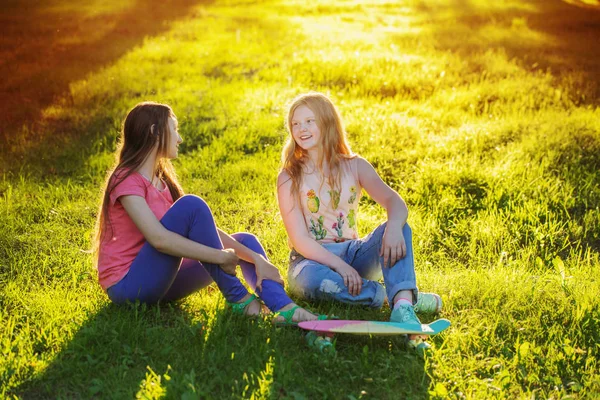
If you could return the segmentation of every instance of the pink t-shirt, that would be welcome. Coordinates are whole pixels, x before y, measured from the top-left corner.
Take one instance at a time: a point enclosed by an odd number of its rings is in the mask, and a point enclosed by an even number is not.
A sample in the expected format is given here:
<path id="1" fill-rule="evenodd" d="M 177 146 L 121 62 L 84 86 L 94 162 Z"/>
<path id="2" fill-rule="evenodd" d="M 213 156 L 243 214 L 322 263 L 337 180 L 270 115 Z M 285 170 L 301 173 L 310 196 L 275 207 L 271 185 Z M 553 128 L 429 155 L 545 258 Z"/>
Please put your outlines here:
<path id="1" fill-rule="evenodd" d="M 111 193 L 107 219 L 110 223 L 106 228 L 107 235 L 100 244 L 98 263 L 98 274 L 100 286 L 105 290 L 120 281 L 127 273 L 133 261 L 141 249 L 146 240 L 141 232 L 134 223 L 118 199 L 122 196 L 129 195 L 136 195 L 144 198 L 157 219 L 161 219 L 174 202 L 166 184 L 164 190 L 159 190 L 155 187 L 145 178 L 140 174 L 135 172 L 117 185 Z"/>

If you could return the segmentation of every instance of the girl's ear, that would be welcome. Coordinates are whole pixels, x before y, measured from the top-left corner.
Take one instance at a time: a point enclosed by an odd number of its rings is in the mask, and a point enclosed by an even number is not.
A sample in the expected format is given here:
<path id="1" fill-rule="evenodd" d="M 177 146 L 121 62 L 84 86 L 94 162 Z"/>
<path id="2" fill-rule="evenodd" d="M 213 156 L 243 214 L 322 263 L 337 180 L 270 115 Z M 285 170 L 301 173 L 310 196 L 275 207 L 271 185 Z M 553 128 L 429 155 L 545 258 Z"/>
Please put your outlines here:
<path id="1" fill-rule="evenodd" d="M 150 130 L 152 135 L 155 135 L 155 131 L 154 133 L 155 128 L 155 124 L 152 124 Z"/>

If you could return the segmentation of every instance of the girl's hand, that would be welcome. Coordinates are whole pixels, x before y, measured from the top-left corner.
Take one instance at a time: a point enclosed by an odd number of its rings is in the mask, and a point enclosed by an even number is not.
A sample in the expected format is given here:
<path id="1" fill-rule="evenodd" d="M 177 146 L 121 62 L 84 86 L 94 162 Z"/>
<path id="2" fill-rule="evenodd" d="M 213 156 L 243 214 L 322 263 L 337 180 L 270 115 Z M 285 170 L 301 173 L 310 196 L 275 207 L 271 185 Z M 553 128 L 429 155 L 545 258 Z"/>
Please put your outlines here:
<path id="1" fill-rule="evenodd" d="M 222 252 L 223 258 L 223 262 L 220 263 L 220 268 L 227 274 L 235 276 L 236 274 L 236 269 L 239 262 L 239 259 L 235 253 L 233 249 L 224 249 Z"/>
<path id="2" fill-rule="evenodd" d="M 348 289 L 349 293 L 353 296 L 357 296 L 361 292 L 362 286 L 362 278 L 355 269 L 346 263 L 344 263 L 332 269 L 340 275 L 343 279 L 345 284 Z"/>
<path id="3" fill-rule="evenodd" d="M 266 279 L 267 280 L 271 280 L 284 285 L 284 282 L 279 270 L 271 263 L 262 256 L 258 256 L 255 260 L 254 264 L 255 264 L 257 278 L 256 287 L 262 291 L 262 281 Z"/>
<path id="4" fill-rule="evenodd" d="M 399 224 L 392 224 L 388 221 L 382 241 L 382 246 L 379 255 L 384 257 L 384 267 L 388 267 L 390 268 L 395 265 L 396 262 L 406 256 L 406 243 L 402 231 L 402 226 Z"/>

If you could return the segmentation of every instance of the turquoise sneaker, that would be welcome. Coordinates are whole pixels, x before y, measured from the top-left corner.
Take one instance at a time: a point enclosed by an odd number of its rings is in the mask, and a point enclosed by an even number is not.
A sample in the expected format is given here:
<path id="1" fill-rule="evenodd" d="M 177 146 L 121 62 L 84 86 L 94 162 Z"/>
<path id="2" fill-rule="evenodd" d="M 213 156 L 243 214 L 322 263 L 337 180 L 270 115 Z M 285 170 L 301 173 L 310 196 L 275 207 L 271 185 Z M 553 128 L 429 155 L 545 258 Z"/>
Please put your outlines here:
<path id="1" fill-rule="evenodd" d="M 414 307 L 411 305 L 402 305 L 393 309 L 390 317 L 390 321 L 392 322 L 408 324 L 421 325 L 421 323 L 419 319 L 416 315 L 414 311 Z"/>
<path id="2" fill-rule="evenodd" d="M 443 303 L 441 297 L 434 293 L 423 293 L 419 292 L 417 302 L 414 307 L 415 312 L 419 313 L 430 314 L 436 314 L 441 312 Z"/>

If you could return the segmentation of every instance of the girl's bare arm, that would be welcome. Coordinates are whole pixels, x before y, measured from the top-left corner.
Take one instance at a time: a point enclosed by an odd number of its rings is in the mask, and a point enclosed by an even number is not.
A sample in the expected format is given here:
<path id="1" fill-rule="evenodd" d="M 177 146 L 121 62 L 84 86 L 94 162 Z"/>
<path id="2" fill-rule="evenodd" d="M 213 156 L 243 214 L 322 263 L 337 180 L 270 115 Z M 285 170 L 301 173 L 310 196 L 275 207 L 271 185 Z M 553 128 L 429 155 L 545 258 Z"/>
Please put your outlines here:
<path id="1" fill-rule="evenodd" d="M 408 210 L 406 204 L 399 194 L 387 185 L 383 181 L 370 163 L 364 159 L 359 157 L 356 161 L 358 164 L 358 176 L 361 185 L 370 196 L 381 206 L 386 209 L 388 218 L 386 229 L 384 234 L 380 251 L 380 255 L 384 257 L 384 266 L 390 267 L 394 265 L 397 261 L 405 256 L 407 251 L 405 239 L 403 233 L 403 228 L 406 223 L 408 215 Z"/>
<path id="2" fill-rule="evenodd" d="M 219 264 L 224 266 L 231 267 L 231 264 L 237 265 L 238 259 L 236 255 L 231 252 L 217 249 L 195 242 L 165 228 L 158 220 L 151 210 L 143 197 L 132 195 L 121 196 L 119 200 L 132 220 L 142 233 L 144 237 L 154 248 L 163 253 L 175 256 L 188 258 L 210 263 Z M 232 271 L 228 268 L 222 268 L 228 272 Z"/>
<path id="3" fill-rule="evenodd" d="M 281 215 L 289 238 L 295 250 L 307 258 L 326 266 L 339 273 L 343 278 L 349 292 L 355 295 L 361 292 L 362 280 L 356 270 L 339 257 L 328 251 L 309 235 L 305 227 L 305 221 L 300 206 L 291 194 L 291 180 L 287 173 L 283 172 L 279 174 L 277 185 L 278 189 L 278 201 Z"/>
<path id="4" fill-rule="evenodd" d="M 255 265 L 257 277 L 257 281 L 256 286 L 262 290 L 262 280 L 267 279 L 272 280 L 283 285 L 284 283 L 279 271 L 272 263 L 260 254 L 257 253 L 240 243 L 224 231 L 217 229 L 222 242 L 223 242 L 224 247 L 233 249 L 238 257 Z"/>

